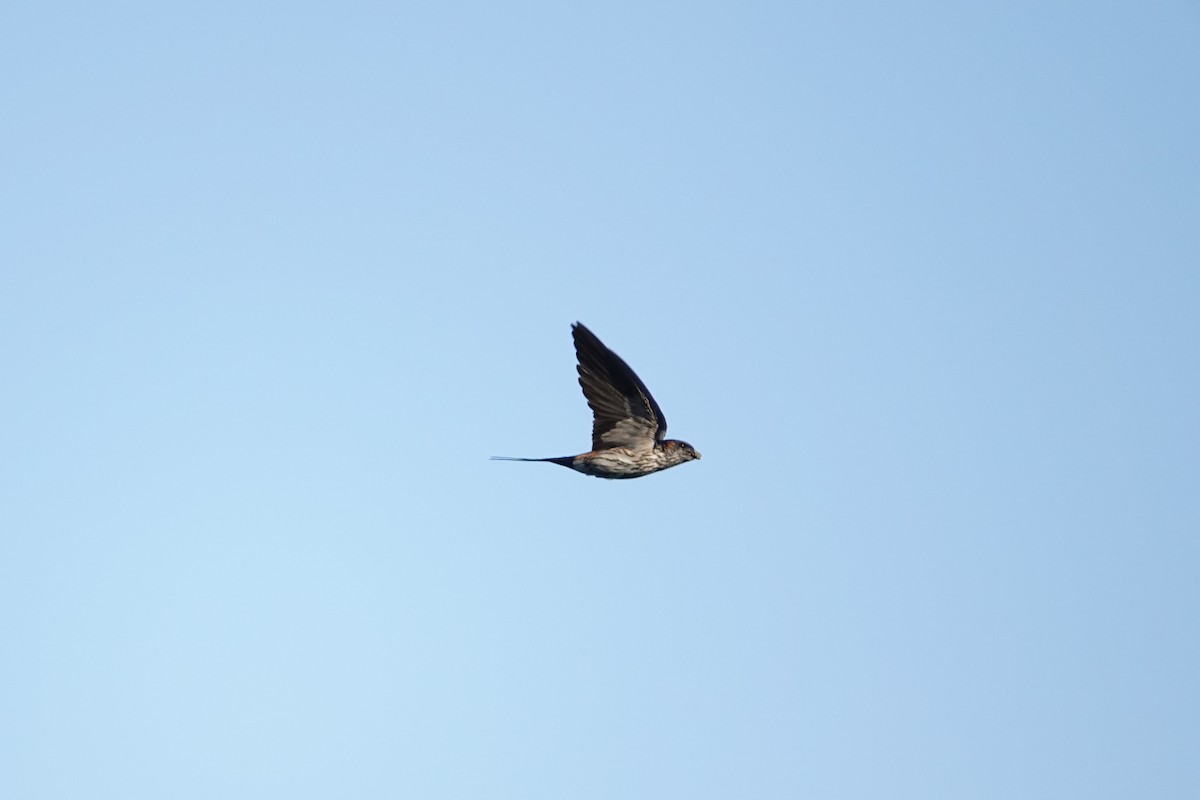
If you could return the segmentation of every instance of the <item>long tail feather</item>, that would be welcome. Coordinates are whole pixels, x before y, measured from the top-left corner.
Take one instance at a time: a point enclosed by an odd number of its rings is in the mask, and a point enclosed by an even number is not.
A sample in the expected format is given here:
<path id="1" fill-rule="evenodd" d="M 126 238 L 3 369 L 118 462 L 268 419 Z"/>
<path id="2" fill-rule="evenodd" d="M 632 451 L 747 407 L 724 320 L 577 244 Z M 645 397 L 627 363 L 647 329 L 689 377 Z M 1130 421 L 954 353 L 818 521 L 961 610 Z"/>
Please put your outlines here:
<path id="1" fill-rule="evenodd" d="M 558 464 L 564 466 L 571 467 L 575 458 L 570 456 L 562 457 L 540 458 L 506 457 L 500 456 L 492 456 L 491 460 L 513 461 L 534 462 L 548 462 Z"/>

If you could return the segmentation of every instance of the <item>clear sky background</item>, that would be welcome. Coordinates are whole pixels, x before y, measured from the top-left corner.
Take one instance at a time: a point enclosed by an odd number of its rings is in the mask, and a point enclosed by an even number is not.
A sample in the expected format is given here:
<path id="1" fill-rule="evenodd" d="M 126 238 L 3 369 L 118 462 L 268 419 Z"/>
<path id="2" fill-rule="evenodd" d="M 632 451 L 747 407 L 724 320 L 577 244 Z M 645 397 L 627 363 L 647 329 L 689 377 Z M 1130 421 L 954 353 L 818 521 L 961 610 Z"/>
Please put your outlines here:
<path id="1" fill-rule="evenodd" d="M 9 3 L 0 15 L 0 375 L 0 797 L 17 798 L 1197 798 L 1200 790 L 1200 8 L 1194 3 L 204 3 Z M 489 455 L 564 456 L 589 447 L 590 415 L 576 383 L 569 323 L 581 319 L 638 371 L 700 461 L 637 481 L 603 482 L 551 465 L 490 462 Z"/>

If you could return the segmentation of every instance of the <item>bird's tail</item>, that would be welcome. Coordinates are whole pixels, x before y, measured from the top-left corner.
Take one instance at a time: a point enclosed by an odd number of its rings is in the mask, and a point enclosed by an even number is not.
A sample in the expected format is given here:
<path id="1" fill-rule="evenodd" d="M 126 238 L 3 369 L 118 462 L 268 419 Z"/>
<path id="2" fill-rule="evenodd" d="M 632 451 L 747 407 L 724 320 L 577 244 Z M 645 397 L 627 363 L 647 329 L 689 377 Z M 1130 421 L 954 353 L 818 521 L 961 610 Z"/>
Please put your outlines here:
<path id="1" fill-rule="evenodd" d="M 507 457 L 499 456 L 492 456 L 491 460 L 513 461 L 536 462 L 548 462 L 558 464 L 569 468 L 573 466 L 574 457 L 570 456 L 562 457 L 540 458 Z"/>

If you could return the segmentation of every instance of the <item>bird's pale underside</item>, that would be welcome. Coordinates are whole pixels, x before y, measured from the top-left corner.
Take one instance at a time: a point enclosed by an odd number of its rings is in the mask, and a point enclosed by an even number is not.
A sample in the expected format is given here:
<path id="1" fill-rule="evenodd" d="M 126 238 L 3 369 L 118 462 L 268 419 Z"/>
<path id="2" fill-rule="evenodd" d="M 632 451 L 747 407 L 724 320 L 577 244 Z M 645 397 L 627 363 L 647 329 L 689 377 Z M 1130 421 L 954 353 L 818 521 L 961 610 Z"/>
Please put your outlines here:
<path id="1" fill-rule="evenodd" d="M 575 323 L 572 328 L 578 363 L 579 382 L 593 414 L 592 449 L 579 455 L 549 458 L 519 458 L 495 457 L 499 460 L 538 461 L 555 463 L 592 476 L 614 479 L 636 478 L 699 458 L 700 454 L 686 442 L 664 439 L 667 425 L 662 411 L 644 384 L 627 364 L 581 323 Z"/>

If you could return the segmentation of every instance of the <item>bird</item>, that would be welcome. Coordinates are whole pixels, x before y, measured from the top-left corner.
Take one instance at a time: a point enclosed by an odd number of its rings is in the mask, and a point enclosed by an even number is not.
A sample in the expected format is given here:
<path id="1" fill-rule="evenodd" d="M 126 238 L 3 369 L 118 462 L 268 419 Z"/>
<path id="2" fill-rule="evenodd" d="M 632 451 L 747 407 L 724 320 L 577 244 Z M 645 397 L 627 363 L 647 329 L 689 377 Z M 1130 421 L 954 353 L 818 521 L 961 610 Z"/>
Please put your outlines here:
<path id="1" fill-rule="evenodd" d="M 546 458 L 493 457 L 493 460 L 545 462 L 557 464 L 587 475 L 610 479 L 629 479 L 642 477 L 689 461 L 701 459 L 701 454 L 685 441 L 664 439 L 668 425 L 661 409 L 642 381 L 626 363 L 581 322 L 572 324 L 572 333 L 577 356 L 579 383 L 593 414 L 592 450 L 578 455 Z"/>

